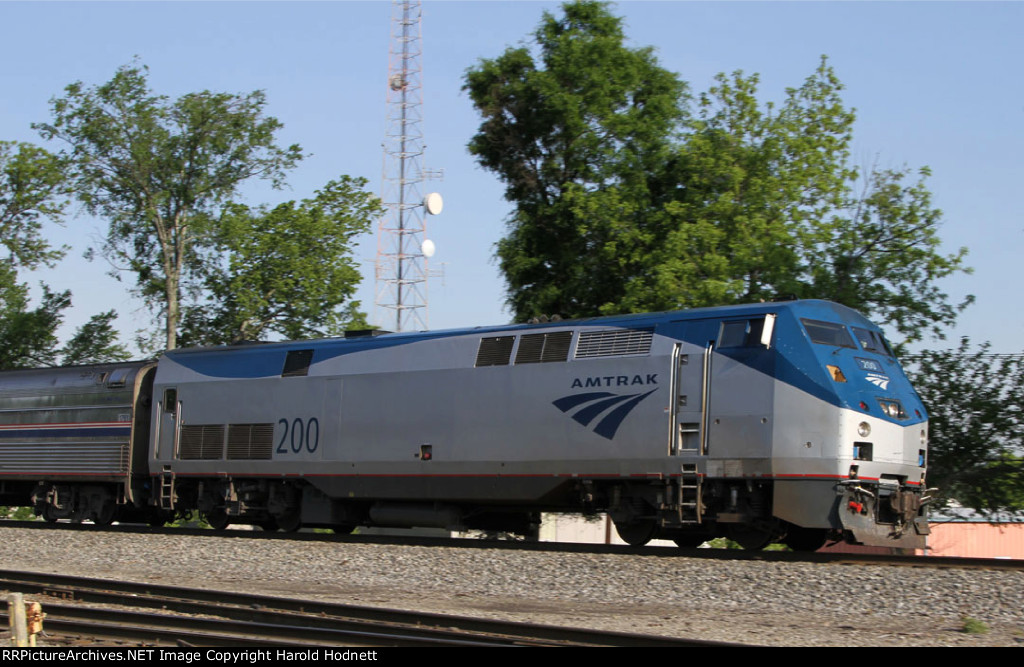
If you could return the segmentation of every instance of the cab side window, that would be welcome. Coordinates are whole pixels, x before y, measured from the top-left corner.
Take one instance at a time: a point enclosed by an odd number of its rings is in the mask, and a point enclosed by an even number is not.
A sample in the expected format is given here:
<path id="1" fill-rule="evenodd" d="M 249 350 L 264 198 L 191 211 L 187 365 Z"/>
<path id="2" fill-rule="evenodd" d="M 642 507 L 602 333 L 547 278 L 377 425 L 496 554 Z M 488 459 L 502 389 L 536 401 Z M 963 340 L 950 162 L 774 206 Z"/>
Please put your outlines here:
<path id="1" fill-rule="evenodd" d="M 764 317 L 748 319 L 728 321 L 722 322 L 718 343 L 718 348 L 731 348 L 754 347 L 760 345 L 764 322 Z"/>

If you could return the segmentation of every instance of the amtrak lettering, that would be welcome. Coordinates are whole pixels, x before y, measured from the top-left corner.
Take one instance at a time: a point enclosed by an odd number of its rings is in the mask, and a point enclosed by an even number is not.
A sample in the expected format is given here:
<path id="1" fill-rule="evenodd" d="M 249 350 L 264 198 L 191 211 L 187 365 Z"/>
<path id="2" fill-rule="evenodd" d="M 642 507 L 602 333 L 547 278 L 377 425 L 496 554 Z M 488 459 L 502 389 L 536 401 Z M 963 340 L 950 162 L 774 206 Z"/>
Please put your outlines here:
<path id="1" fill-rule="evenodd" d="M 609 376 L 595 376 L 584 378 L 575 378 L 572 383 L 571 388 L 609 387 L 616 386 L 645 385 L 657 384 L 657 373 L 653 374 L 647 374 L 646 377 L 639 375 L 627 376 L 629 375 Z"/>

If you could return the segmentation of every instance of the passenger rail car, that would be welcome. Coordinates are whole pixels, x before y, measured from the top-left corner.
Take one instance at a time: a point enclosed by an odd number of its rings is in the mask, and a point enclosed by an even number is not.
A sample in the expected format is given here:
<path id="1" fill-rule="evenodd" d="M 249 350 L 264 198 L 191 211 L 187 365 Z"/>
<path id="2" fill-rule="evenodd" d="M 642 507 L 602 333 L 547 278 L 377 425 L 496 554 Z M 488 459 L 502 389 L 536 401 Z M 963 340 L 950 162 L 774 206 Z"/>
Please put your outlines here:
<path id="1" fill-rule="evenodd" d="M 126 508 L 144 507 L 148 500 L 149 467 L 148 452 L 153 363 L 138 362 L 127 364 L 5 371 L 0 374 L 0 505 L 34 505 L 38 513 L 48 521 L 89 519 L 107 525 L 119 515 L 133 514 Z M 144 508 L 134 514 L 146 515 Z"/>
<path id="2" fill-rule="evenodd" d="M 430 526 L 532 533 L 542 512 L 608 512 L 624 540 L 633 545 L 664 537 L 686 546 L 724 535 L 751 549 L 779 539 L 798 549 L 814 549 L 829 538 L 876 545 L 920 547 L 927 532 L 925 482 L 927 415 L 878 328 L 849 308 L 823 301 L 796 301 L 562 322 L 169 351 L 156 363 L 4 374 L 0 379 L 0 414 L 14 426 L 0 426 L 0 475 L 7 503 L 33 479 L 30 501 L 44 517 L 108 519 L 107 498 L 127 513 L 149 512 L 155 522 L 196 509 L 215 527 L 244 523 L 288 530 L 307 525 L 349 530 L 357 526 Z M 118 402 L 118 408 L 101 416 L 64 412 L 65 418 L 40 408 L 49 381 L 55 397 L 77 373 L 98 401 Z M 86 420 L 119 429 L 122 463 L 94 471 L 85 464 Z M 37 434 L 56 434 L 58 418 L 77 426 L 80 434 L 44 442 L 68 462 L 58 469 L 24 454 Z M 15 399 L 28 376 L 39 399 Z"/>

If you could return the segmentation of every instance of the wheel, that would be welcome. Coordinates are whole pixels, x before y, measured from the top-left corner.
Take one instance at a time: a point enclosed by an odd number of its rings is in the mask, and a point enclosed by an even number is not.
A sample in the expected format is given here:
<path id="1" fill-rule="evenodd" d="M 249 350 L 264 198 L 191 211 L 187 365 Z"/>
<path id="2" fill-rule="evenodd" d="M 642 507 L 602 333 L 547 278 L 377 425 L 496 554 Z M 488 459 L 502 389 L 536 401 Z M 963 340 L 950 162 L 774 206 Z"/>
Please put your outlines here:
<path id="1" fill-rule="evenodd" d="M 58 519 L 56 515 L 55 510 L 51 505 L 47 504 L 43 506 L 41 515 L 44 521 L 48 523 L 56 523 Z"/>
<path id="2" fill-rule="evenodd" d="M 275 517 L 274 519 L 279 529 L 284 532 L 297 532 L 301 526 L 301 515 L 298 511 Z"/>
<path id="3" fill-rule="evenodd" d="M 736 542 L 745 550 L 755 551 L 763 549 L 773 541 L 774 533 L 753 527 L 740 525 L 732 527 L 729 532 L 728 538 Z"/>
<path id="4" fill-rule="evenodd" d="M 687 535 L 673 538 L 673 542 L 680 548 L 691 549 L 698 548 L 710 538 L 705 535 Z"/>
<path id="5" fill-rule="evenodd" d="M 623 541 L 632 546 L 638 547 L 647 544 L 650 540 L 654 538 L 657 532 L 657 525 L 654 520 L 648 519 L 625 524 L 615 523 L 616 530 Z"/>
<path id="6" fill-rule="evenodd" d="M 111 502 L 106 502 L 103 506 L 99 513 L 95 514 L 92 520 L 94 524 L 100 526 L 107 526 L 114 522 L 117 512 L 117 507 L 115 503 Z"/>
<path id="7" fill-rule="evenodd" d="M 203 517 L 213 530 L 225 530 L 230 524 L 230 520 L 226 513 L 223 509 L 217 509 L 203 514 Z"/>
<path id="8" fill-rule="evenodd" d="M 825 543 L 827 538 L 827 529 L 821 529 L 805 528 L 794 526 L 790 526 L 783 541 L 788 547 L 794 551 L 801 552 L 811 552 L 816 551 L 822 547 Z"/>

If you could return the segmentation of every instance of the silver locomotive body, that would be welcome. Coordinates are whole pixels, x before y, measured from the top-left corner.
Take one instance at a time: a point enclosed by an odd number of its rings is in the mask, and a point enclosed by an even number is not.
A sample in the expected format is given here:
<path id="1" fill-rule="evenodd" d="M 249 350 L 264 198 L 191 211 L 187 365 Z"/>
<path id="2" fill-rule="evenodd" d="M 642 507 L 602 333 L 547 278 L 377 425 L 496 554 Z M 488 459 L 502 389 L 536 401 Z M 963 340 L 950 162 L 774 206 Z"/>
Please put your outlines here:
<path id="1" fill-rule="evenodd" d="M 766 304 L 566 322 L 167 352 L 160 362 L 153 390 L 150 505 L 160 513 L 199 509 L 215 527 L 238 521 L 289 530 L 304 525 L 350 529 L 356 525 L 426 526 L 531 532 L 541 512 L 609 512 L 625 541 L 639 545 L 656 536 L 691 545 L 722 534 L 752 549 L 779 538 L 797 548 L 812 549 L 827 538 L 911 548 L 923 544 L 926 414 L 877 328 L 853 311 L 831 303 L 810 301 Z"/>

